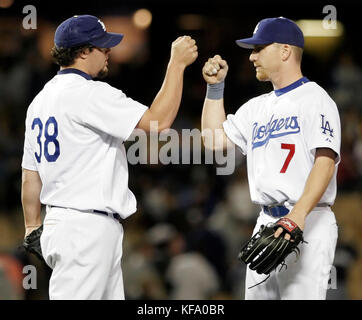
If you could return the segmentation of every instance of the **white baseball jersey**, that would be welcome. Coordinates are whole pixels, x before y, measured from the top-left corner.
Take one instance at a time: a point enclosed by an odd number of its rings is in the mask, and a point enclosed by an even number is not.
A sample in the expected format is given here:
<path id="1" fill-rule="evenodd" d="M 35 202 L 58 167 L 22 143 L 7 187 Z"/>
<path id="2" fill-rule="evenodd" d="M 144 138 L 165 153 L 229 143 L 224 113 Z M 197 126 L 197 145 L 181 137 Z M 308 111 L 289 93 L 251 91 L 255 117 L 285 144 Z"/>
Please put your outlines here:
<path id="1" fill-rule="evenodd" d="M 109 212 L 118 213 L 125 218 L 136 211 L 136 201 L 135 197 L 128 187 L 128 172 L 126 152 L 123 142 L 127 140 L 144 113 L 147 107 L 129 98 L 120 90 L 116 89 L 104 82 L 91 80 L 90 76 L 76 69 L 65 69 L 48 82 L 30 105 L 27 113 L 24 149 L 22 167 L 29 170 L 38 171 L 43 185 L 40 196 L 40 201 L 44 204 L 82 210 L 99 210 Z"/>
<path id="2" fill-rule="evenodd" d="M 339 114 L 334 102 L 320 86 L 304 77 L 288 87 L 259 96 L 250 100 L 240 107 L 235 115 L 228 115 L 223 127 L 229 139 L 235 143 L 247 157 L 248 178 L 252 202 L 262 205 L 282 204 L 285 200 L 292 204 L 298 201 L 302 194 L 307 179 L 314 163 L 316 148 L 330 148 L 337 154 L 336 161 L 336 170 L 340 157 L 340 150 L 341 134 Z M 319 203 L 333 205 L 336 194 L 336 175 L 336 171 Z"/>

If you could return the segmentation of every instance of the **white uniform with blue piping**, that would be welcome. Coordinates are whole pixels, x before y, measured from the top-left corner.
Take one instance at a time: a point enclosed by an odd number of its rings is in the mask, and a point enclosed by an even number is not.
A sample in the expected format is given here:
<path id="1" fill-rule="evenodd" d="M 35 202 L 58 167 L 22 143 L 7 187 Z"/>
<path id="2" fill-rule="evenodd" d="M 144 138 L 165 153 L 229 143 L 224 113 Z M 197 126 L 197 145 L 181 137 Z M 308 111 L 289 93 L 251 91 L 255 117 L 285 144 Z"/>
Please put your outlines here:
<path id="1" fill-rule="evenodd" d="M 324 90 L 314 82 L 309 82 L 304 78 L 299 81 L 299 86 L 292 84 L 289 90 L 273 91 L 250 100 L 237 110 L 236 115 L 228 115 L 224 125 L 224 129 L 228 137 L 247 155 L 248 177 L 252 201 L 257 204 L 266 205 L 280 204 L 286 201 L 296 203 L 302 194 L 306 180 L 313 166 L 316 148 L 330 148 L 337 154 L 336 165 L 338 165 L 341 139 L 340 138 L 340 120 L 336 105 Z M 332 205 L 336 195 L 336 171 L 326 191 L 319 202 Z"/>
<path id="2" fill-rule="evenodd" d="M 22 167 L 29 170 L 38 171 L 42 182 L 40 202 L 48 207 L 44 225 L 44 231 L 41 238 L 41 245 L 44 258 L 53 271 L 49 286 L 50 299 L 124 299 L 122 272 L 121 267 L 123 228 L 119 222 L 136 211 L 136 199 L 128 187 L 128 173 L 126 151 L 123 142 L 127 140 L 148 107 L 129 98 L 121 91 L 101 81 L 93 81 L 90 76 L 77 69 L 64 69 L 44 86 L 43 90 L 35 97 L 27 112 L 24 151 Z"/>
<path id="3" fill-rule="evenodd" d="M 251 289 L 247 289 L 264 279 L 266 275 L 260 275 L 248 268 L 246 281 L 246 299 L 308 299 L 321 299 L 325 298 L 330 268 L 333 262 L 334 254 L 337 238 L 337 229 L 335 217 L 330 208 L 336 197 L 336 180 L 337 168 L 340 158 L 341 131 L 338 110 L 334 102 L 320 86 L 304 77 L 287 87 L 253 98 L 239 108 L 235 114 L 229 115 L 223 125 L 228 138 L 236 144 L 247 157 L 248 179 L 252 201 L 262 207 L 254 233 L 264 224 L 275 221 L 289 212 L 301 196 L 307 179 L 314 164 L 316 148 L 330 148 L 337 154 L 334 175 L 316 208 L 307 216 L 304 234 L 304 238 L 308 243 L 301 244 L 301 255 L 296 263 L 292 254 L 287 261 L 288 271 L 274 272 L 269 280 Z M 299 270 L 302 263 L 304 268 Z"/>

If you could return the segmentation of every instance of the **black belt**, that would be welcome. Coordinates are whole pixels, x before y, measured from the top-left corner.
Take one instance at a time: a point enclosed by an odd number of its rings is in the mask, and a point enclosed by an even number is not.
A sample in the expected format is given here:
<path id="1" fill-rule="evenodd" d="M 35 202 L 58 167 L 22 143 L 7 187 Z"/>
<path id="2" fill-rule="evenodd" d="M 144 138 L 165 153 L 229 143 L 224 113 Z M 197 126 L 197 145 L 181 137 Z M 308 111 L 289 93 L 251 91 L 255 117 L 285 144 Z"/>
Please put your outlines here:
<path id="1" fill-rule="evenodd" d="M 97 210 L 89 210 L 94 213 L 101 214 L 111 217 L 115 219 L 120 223 L 122 224 L 122 220 L 121 216 L 117 213 L 109 213 L 105 211 Z M 53 207 L 57 208 L 68 209 L 68 208 L 57 206 L 51 205 L 47 205 L 51 208 Z M 78 211 L 82 211 L 84 210 L 80 210 Z M 74 209 L 77 210 L 79 209 Z"/>
<path id="2" fill-rule="evenodd" d="M 120 215 L 117 213 L 108 213 L 104 211 L 97 210 L 93 210 L 94 213 L 97 213 L 113 217 L 115 219 L 120 223 L 122 223 L 122 219 Z"/>

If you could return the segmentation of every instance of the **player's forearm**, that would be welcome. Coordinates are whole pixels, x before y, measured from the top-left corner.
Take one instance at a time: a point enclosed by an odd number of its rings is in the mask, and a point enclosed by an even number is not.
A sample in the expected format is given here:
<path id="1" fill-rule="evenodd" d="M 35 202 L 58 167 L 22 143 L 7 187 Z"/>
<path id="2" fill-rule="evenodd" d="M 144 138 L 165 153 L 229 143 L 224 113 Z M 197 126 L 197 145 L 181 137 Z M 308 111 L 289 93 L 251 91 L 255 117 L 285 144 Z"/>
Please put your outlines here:
<path id="1" fill-rule="evenodd" d="M 223 129 L 223 123 L 226 119 L 224 104 L 224 98 L 223 100 L 225 78 L 227 74 L 228 68 L 227 62 L 218 55 L 216 55 L 212 58 L 208 59 L 202 70 L 203 77 L 207 84 L 207 90 L 203 108 L 201 121 L 203 141 L 205 148 L 213 150 L 224 150 L 229 146 L 233 144 L 231 142 L 227 137 Z"/>
<path id="2" fill-rule="evenodd" d="M 40 195 L 42 184 L 39 176 L 37 172 L 23 169 L 22 178 L 22 182 L 21 199 L 23 208 L 25 228 L 33 228 L 37 227 L 41 225 L 41 215 L 40 217 L 41 210 Z"/>
<path id="3" fill-rule="evenodd" d="M 203 141 L 206 148 L 213 150 L 218 150 L 225 149 L 227 145 L 227 138 L 223 129 L 223 123 L 226 119 L 224 107 L 224 100 L 222 99 L 214 100 L 206 98 L 205 99 L 202 112 L 201 122 L 201 126 L 203 135 Z"/>
<path id="4" fill-rule="evenodd" d="M 311 210 L 315 207 L 325 192 L 334 173 L 335 165 L 334 154 L 332 150 L 328 151 L 327 149 L 321 149 L 317 155 L 314 165 L 307 179 L 303 193 L 301 197 L 295 205 L 293 209 L 294 213 L 303 216 L 307 216 Z"/>
<path id="5" fill-rule="evenodd" d="M 179 109 L 181 101 L 182 96 L 183 84 L 183 78 L 185 67 L 184 65 L 170 61 L 167 70 L 164 81 L 160 90 L 154 100 L 149 110 L 150 113 L 148 121 L 157 121 L 159 131 L 166 129 L 171 127 L 175 119 Z"/>

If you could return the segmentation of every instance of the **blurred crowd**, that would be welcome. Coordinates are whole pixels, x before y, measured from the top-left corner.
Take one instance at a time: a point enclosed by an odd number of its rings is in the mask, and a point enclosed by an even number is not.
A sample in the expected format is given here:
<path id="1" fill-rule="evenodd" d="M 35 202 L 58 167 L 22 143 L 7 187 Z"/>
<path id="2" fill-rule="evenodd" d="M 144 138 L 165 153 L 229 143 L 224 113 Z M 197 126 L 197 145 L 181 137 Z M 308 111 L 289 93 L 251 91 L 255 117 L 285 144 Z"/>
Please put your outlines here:
<path id="1" fill-rule="evenodd" d="M 237 152 L 235 172 L 231 175 L 216 175 L 216 166 L 211 164 L 130 165 L 130 188 L 138 198 L 138 211 L 124 222 L 125 235 L 123 265 L 126 299 L 244 299 L 245 266 L 236 260 L 240 247 L 250 236 L 260 208 L 251 203 L 246 173 L 245 158 Z M 57 72 L 57 66 L 41 58 L 37 44 L 36 33 L 30 37 L 22 37 L 19 33 L 0 30 L 0 138 L 0 299 L 48 299 L 47 288 L 50 270 L 19 247 L 22 241 L 24 229 L 20 198 L 22 158 L 25 116 L 28 105 L 41 88 Z M 361 299 L 362 276 L 361 271 L 362 226 L 361 205 L 362 168 L 362 67 L 350 52 L 344 50 L 336 53 L 328 67 L 323 67 L 324 76 L 319 73 L 318 60 L 305 54 L 303 67 L 304 75 L 323 86 L 338 104 L 342 125 L 342 139 L 341 160 L 338 173 L 338 192 L 335 210 L 340 231 L 334 266 L 337 273 L 337 288 L 328 289 L 328 299 Z M 207 39 L 199 44 L 200 60 L 186 71 L 183 100 L 179 114 L 173 126 L 176 130 L 200 128 L 201 109 L 206 87 L 201 76 L 201 68 L 208 55 L 215 54 L 215 48 L 234 48 L 221 50 L 229 62 L 230 70 L 226 83 L 225 99 L 227 112 L 235 112 L 239 106 L 253 96 L 269 91 L 272 87 L 257 82 L 247 55 L 238 51 L 233 42 L 223 43 L 221 32 L 213 31 L 213 44 L 206 46 Z M 155 47 L 149 47 L 150 57 L 142 61 L 130 62 L 125 65 L 111 65 L 114 69 L 107 81 L 136 100 L 149 105 L 159 89 L 167 61 L 168 45 L 163 45 L 164 52 L 157 61 Z M 38 270 L 37 289 L 23 290 L 24 266 L 34 264 Z"/>

